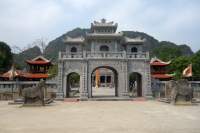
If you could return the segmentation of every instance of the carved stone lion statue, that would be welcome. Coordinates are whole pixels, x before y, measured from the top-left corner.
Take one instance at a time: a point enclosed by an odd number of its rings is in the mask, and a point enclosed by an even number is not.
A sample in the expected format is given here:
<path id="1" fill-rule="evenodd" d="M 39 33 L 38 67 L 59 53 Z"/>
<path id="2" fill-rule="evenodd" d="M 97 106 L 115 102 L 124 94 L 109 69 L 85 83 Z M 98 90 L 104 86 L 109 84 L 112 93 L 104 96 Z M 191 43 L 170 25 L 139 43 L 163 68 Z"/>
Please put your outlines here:
<path id="1" fill-rule="evenodd" d="M 45 82 L 46 81 L 42 80 L 36 85 L 38 86 L 25 88 L 22 91 L 22 95 L 24 98 L 24 105 L 40 105 L 44 106 L 45 105 L 44 96 L 44 92 L 46 85 L 45 87 Z"/>
<path id="2" fill-rule="evenodd" d="M 178 102 L 192 102 L 193 95 L 193 91 L 192 87 L 189 86 L 189 84 L 188 80 L 184 79 L 179 79 L 181 80 L 175 81 L 173 80 L 169 81 L 167 85 L 166 84 L 167 88 L 166 89 L 170 90 L 170 91 L 169 95 L 170 94 L 169 98 L 171 102 L 171 103 L 176 104 Z"/>

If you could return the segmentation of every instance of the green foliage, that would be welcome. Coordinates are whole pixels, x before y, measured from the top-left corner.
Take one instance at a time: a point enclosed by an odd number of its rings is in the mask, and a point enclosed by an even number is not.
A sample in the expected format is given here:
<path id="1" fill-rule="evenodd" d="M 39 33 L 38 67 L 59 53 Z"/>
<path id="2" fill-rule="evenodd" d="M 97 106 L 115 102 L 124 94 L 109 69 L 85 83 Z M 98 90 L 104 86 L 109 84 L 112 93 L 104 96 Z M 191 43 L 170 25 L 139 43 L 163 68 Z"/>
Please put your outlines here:
<path id="1" fill-rule="evenodd" d="M 192 64 L 193 74 L 194 77 L 200 77 L 200 68 L 199 70 L 200 66 L 200 50 L 197 52 L 192 56 L 181 56 L 174 59 L 172 61 L 171 65 L 169 67 L 170 71 L 172 71 L 176 73 L 176 74 L 175 78 L 178 79 L 180 79 L 182 77 L 182 73 L 185 68 L 190 64 Z"/>
<path id="2" fill-rule="evenodd" d="M 200 77 L 200 50 L 193 55 L 191 61 L 192 59 L 192 64 L 194 76 L 196 76 Z"/>
<path id="3" fill-rule="evenodd" d="M 166 61 L 177 58 L 178 57 L 182 55 L 181 49 L 174 44 L 167 42 L 161 42 L 159 47 L 154 48 L 153 51 L 153 56 L 155 56 L 161 59 L 162 60 Z"/>
<path id="4" fill-rule="evenodd" d="M 22 69 L 23 69 L 27 66 L 26 65 L 25 61 L 28 60 L 32 59 L 40 55 L 42 55 L 42 54 L 39 47 L 38 46 L 34 46 L 34 47 L 28 49 L 21 52 L 22 53 L 17 54 L 13 54 L 14 60 L 14 62 L 17 67 L 17 68 Z"/>
<path id="5" fill-rule="evenodd" d="M 79 85 L 80 81 L 80 75 L 76 73 L 71 73 L 69 77 L 69 81 L 70 85 L 74 87 Z"/>
<path id="6" fill-rule="evenodd" d="M 182 77 L 182 73 L 185 68 L 191 63 L 193 63 L 191 61 L 191 57 L 185 56 L 182 56 L 178 57 L 173 60 L 172 61 L 171 65 L 169 67 L 170 71 L 172 71 L 176 73 L 175 77 L 176 79 L 180 79 Z"/>
<path id="7" fill-rule="evenodd" d="M 0 72 L 3 72 L 7 70 L 11 67 L 12 61 L 12 55 L 10 47 L 5 43 L 4 42 L 0 42 Z"/>
<path id="8" fill-rule="evenodd" d="M 52 78 L 56 76 L 57 76 L 58 72 L 58 65 L 56 64 L 57 65 L 53 65 L 48 71 L 49 77 Z"/>

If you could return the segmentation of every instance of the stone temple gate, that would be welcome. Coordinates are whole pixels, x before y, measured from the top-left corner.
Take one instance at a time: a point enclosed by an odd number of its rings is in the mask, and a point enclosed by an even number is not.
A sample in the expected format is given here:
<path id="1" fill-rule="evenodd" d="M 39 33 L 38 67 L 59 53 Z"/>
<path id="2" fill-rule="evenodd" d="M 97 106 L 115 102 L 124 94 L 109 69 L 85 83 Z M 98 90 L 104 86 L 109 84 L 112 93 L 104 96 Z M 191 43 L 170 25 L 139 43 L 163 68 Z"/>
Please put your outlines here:
<path id="1" fill-rule="evenodd" d="M 96 69 L 101 68 L 106 68 L 113 71 L 115 76 L 115 96 L 121 98 L 125 97 L 129 97 L 130 89 L 130 74 L 137 73 L 141 79 L 140 80 L 141 86 L 137 89 L 140 89 L 138 96 L 151 96 L 151 81 L 150 76 L 149 53 L 142 50 L 145 39 L 139 38 L 130 38 L 123 35 L 123 32 L 116 33 L 118 24 L 113 22 L 107 22 L 103 18 L 100 22 L 94 21 L 91 25 L 90 33 L 89 31 L 85 37 L 79 36 L 81 37 L 72 38 L 67 35 L 63 41 L 66 43 L 66 48 L 65 52 L 59 52 L 59 62 L 58 67 L 59 71 L 58 76 L 58 89 L 57 98 L 64 98 L 68 96 L 68 86 L 70 86 L 68 82 L 68 78 L 71 73 L 76 73 L 80 76 L 79 89 L 78 87 L 80 99 L 87 99 L 93 97 L 92 86 L 92 74 Z"/>

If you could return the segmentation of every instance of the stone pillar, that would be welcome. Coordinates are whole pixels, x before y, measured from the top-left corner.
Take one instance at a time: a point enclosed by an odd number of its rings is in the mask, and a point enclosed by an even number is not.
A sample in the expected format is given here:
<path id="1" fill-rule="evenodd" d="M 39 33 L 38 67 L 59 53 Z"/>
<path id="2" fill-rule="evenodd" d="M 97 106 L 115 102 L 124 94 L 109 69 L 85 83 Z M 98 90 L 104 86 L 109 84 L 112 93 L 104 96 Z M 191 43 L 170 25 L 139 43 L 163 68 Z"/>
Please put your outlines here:
<path id="1" fill-rule="evenodd" d="M 150 65 L 149 61 L 146 61 L 144 62 L 145 66 L 145 72 L 146 70 L 145 75 L 146 78 L 145 79 L 146 84 L 146 88 L 145 97 L 150 98 L 152 98 L 152 94 L 151 83 L 151 76 L 150 69 Z"/>
<path id="2" fill-rule="evenodd" d="M 91 52 L 94 52 L 94 42 L 92 40 L 91 45 Z"/>
<path id="3" fill-rule="evenodd" d="M 87 78 L 87 86 L 88 94 L 88 98 L 91 98 L 92 96 L 92 85 L 91 81 L 92 79 L 91 78 L 91 74 L 92 70 L 88 69 Z M 89 67 L 89 66 L 88 65 L 88 67 Z"/>
<path id="4" fill-rule="evenodd" d="M 114 78 L 114 74 L 111 74 L 111 87 L 117 87 L 115 85 Z"/>
<path id="5" fill-rule="evenodd" d="M 88 99 L 88 66 L 87 61 L 84 61 L 82 67 L 81 77 L 80 88 L 80 99 L 83 100 Z"/>
<path id="6" fill-rule="evenodd" d="M 127 61 L 123 61 L 122 66 L 123 82 L 125 82 L 123 84 L 123 88 L 124 88 L 121 94 L 123 98 L 124 97 L 128 97 L 128 70 Z"/>
<path id="7" fill-rule="evenodd" d="M 107 74 L 105 74 L 105 85 L 107 88 Z"/>
<path id="8" fill-rule="evenodd" d="M 64 67 L 63 69 L 64 65 L 63 67 L 64 61 L 60 60 L 59 59 L 58 68 L 58 79 L 57 77 L 58 82 L 57 80 L 58 86 L 57 84 L 58 87 L 56 99 L 63 99 L 64 98 L 63 83 L 63 71 Z"/>
<path id="9" fill-rule="evenodd" d="M 115 41 L 114 40 L 115 46 L 115 52 L 119 51 L 118 50 L 117 48 L 119 47 L 117 47 L 118 43 Z"/>

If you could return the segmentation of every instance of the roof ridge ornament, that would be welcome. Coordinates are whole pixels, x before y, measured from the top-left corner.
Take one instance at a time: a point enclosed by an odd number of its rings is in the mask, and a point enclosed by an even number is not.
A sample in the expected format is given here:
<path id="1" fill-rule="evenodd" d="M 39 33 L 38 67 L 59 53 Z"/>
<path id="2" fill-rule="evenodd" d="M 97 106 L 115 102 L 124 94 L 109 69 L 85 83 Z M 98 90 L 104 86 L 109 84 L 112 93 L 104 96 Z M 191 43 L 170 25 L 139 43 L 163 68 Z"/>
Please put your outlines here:
<path id="1" fill-rule="evenodd" d="M 106 19 L 104 18 L 102 18 L 101 21 L 101 23 L 106 23 Z"/>
<path id="2" fill-rule="evenodd" d="M 108 21 L 104 18 L 103 18 L 99 21 L 94 21 L 93 24 L 96 25 L 113 25 L 115 23 L 113 21 L 107 22 Z"/>
<path id="3" fill-rule="evenodd" d="M 156 61 L 157 61 L 164 64 L 170 64 L 171 62 L 171 60 L 167 61 L 168 62 L 163 61 L 155 56 L 155 57 L 152 58 L 150 62 L 151 63 L 155 62 Z"/>

